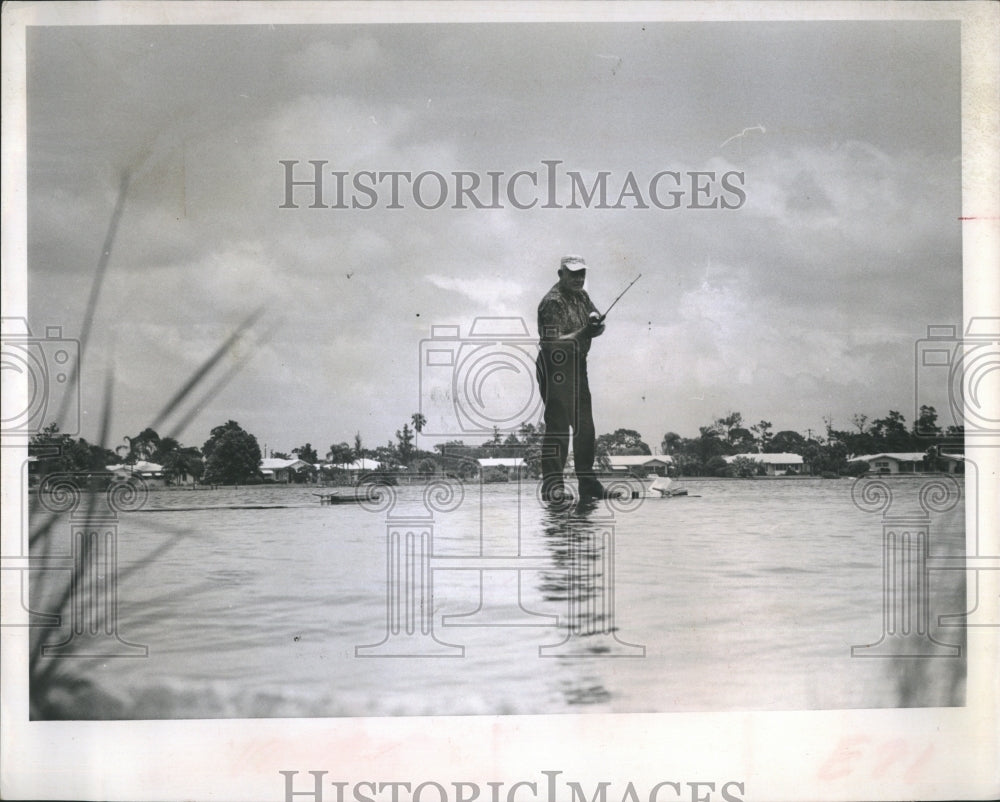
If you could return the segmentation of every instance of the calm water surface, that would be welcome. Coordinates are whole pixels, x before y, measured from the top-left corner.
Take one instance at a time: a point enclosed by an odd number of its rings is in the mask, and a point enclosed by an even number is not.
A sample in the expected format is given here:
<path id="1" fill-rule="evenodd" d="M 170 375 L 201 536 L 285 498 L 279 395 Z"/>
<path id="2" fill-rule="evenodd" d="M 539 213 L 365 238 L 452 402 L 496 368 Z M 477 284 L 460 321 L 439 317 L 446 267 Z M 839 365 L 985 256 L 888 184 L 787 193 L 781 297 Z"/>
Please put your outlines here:
<path id="1" fill-rule="evenodd" d="M 36 681 L 32 698 L 48 700 L 45 716 L 88 718 L 254 717 L 782 710 L 963 704 L 964 658 L 852 658 L 851 646 L 876 642 L 883 632 L 882 518 L 851 503 L 851 480 L 684 480 L 690 496 L 563 510 L 540 504 L 535 483 L 467 485 L 451 496 L 414 485 L 397 487 L 377 505 L 319 506 L 315 488 L 257 487 L 190 492 L 152 491 L 142 510 L 120 514 L 118 522 L 118 636 L 149 648 L 145 658 L 36 658 L 36 670 L 58 660 L 44 684 Z M 937 617 L 965 610 L 964 571 L 930 571 L 930 634 L 946 644 L 962 644 L 960 627 L 938 627 Z M 931 517 L 931 554 L 964 554 L 964 529 L 960 506 Z M 32 573 L 31 608 L 51 610 L 66 572 Z M 921 478 L 893 478 L 894 513 L 916 510 Z M 69 518 L 54 525 L 46 539 L 52 554 L 70 554 Z M 41 631 L 49 644 L 68 639 L 66 626 Z"/>

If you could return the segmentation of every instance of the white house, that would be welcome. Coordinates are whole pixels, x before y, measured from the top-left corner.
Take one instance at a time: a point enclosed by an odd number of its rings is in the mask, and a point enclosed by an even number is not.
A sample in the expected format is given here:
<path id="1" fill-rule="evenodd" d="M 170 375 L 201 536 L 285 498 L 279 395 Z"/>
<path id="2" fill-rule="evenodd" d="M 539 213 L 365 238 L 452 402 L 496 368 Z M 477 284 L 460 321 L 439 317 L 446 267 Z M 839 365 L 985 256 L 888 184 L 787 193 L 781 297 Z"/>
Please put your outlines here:
<path id="1" fill-rule="evenodd" d="M 314 467 L 309 463 L 300 459 L 265 458 L 260 461 L 259 470 L 265 481 L 280 483 L 290 483 L 293 479 L 293 475 L 305 471 L 312 473 Z"/>
<path id="2" fill-rule="evenodd" d="M 158 464 L 143 460 L 139 460 L 134 464 L 126 464 L 105 466 L 106 470 L 120 477 L 127 478 L 130 476 L 139 476 L 147 480 L 163 479 L 163 466 Z"/>
<path id="3" fill-rule="evenodd" d="M 349 463 L 339 463 L 341 464 L 328 463 L 321 466 L 321 470 L 333 472 L 346 472 L 352 481 L 357 481 L 360 476 L 367 473 L 380 470 L 383 467 L 381 462 L 367 458 L 362 458 Z"/>
<path id="4" fill-rule="evenodd" d="M 322 467 L 335 470 L 343 470 L 351 472 L 357 472 L 372 471 L 380 469 L 383 465 L 379 462 L 368 458 L 362 458 L 349 463 L 334 464 L 332 463 L 326 464 Z"/>
<path id="5" fill-rule="evenodd" d="M 481 468 L 486 467 L 496 467 L 521 468 L 525 463 L 524 458 L 520 457 L 515 457 L 511 458 L 479 458 L 477 461 Z"/>
<path id="6" fill-rule="evenodd" d="M 665 476 L 673 462 L 672 457 L 668 455 L 614 455 L 608 457 L 611 468 L 612 474 L 621 474 L 644 473 Z"/>
<path id="7" fill-rule="evenodd" d="M 669 467 L 674 464 L 671 455 L 609 455 L 608 459 L 612 475 L 629 475 L 646 473 L 650 475 L 656 475 L 663 476 L 667 475 Z M 575 471 L 574 455 L 569 454 L 563 475 L 573 475 Z M 595 464 L 595 470 L 600 470 L 599 466 Z"/>
<path id="8" fill-rule="evenodd" d="M 922 472 L 932 470 L 933 460 L 926 460 L 925 452 L 886 452 L 873 455 L 863 455 L 852 458 L 853 460 L 868 462 L 870 473 L 893 474 Z M 955 455 L 940 453 L 936 459 L 948 462 L 947 471 L 953 474 L 965 458 L 961 455 Z"/>
<path id="9" fill-rule="evenodd" d="M 486 479 L 492 478 L 505 475 L 509 478 L 523 475 L 526 471 L 526 466 L 524 458 L 520 457 L 511 457 L 509 458 L 481 458 L 477 459 L 481 475 Z"/>
<path id="10" fill-rule="evenodd" d="M 947 469 L 948 473 L 955 473 L 961 469 L 961 472 L 964 472 L 964 463 L 965 459 L 964 455 L 939 453 L 938 455 L 938 459 L 947 461 Z"/>
<path id="11" fill-rule="evenodd" d="M 767 476 L 797 475 L 801 473 L 804 465 L 802 456 L 794 453 L 780 453 L 747 453 L 723 457 L 727 464 L 733 463 L 736 459 L 743 458 L 757 462 L 763 465 Z"/>

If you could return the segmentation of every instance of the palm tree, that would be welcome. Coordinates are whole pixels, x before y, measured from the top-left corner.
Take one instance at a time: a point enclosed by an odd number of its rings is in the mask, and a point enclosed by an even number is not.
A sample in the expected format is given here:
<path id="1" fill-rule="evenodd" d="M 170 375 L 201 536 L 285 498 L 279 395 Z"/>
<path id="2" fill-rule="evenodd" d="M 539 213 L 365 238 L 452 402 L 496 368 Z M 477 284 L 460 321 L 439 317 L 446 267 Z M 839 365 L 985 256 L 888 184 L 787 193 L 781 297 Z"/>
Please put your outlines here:
<path id="1" fill-rule="evenodd" d="M 115 447 L 116 453 L 124 464 L 134 464 L 137 458 L 134 455 L 134 451 L 132 443 L 132 438 L 126 435 L 123 439 L 128 444 Z"/>
<path id="2" fill-rule="evenodd" d="M 326 455 L 327 461 L 335 465 L 349 464 L 354 457 L 354 452 L 346 442 L 331 445 Z"/>
<path id="3" fill-rule="evenodd" d="M 663 454 L 671 455 L 675 453 L 679 450 L 682 441 L 682 437 L 675 432 L 667 432 L 664 436 L 661 442 L 661 450 Z"/>
<path id="4" fill-rule="evenodd" d="M 411 417 L 414 429 L 417 433 L 421 433 L 423 428 L 427 422 L 426 418 L 423 414 L 416 412 Z"/>
<path id="5" fill-rule="evenodd" d="M 160 437 L 152 428 L 148 427 L 135 437 L 125 436 L 123 439 L 128 445 L 116 447 L 116 453 L 123 456 L 123 461 L 127 464 L 134 464 L 139 461 L 149 461 L 160 446 Z"/>
<path id="6" fill-rule="evenodd" d="M 165 477 L 171 483 L 177 480 L 185 483 L 189 476 L 197 482 L 200 478 L 204 470 L 204 463 L 200 451 L 195 447 L 185 447 L 175 449 L 166 454 L 163 463 L 163 472 Z"/>

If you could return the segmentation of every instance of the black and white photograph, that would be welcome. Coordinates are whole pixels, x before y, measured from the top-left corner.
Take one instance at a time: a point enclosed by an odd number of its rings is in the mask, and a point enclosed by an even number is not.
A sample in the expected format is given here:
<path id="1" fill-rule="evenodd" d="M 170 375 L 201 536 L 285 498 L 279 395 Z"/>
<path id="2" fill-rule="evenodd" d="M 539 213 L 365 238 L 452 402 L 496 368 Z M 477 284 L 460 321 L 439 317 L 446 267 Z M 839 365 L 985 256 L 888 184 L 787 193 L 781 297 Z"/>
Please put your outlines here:
<path id="1" fill-rule="evenodd" d="M 3 796 L 9 798 L 364 800 L 407 802 L 991 798 L 1000 790 L 996 725 L 1000 550 L 997 542 L 1000 403 L 997 8 L 989 3 L 129 3 L 5 4 L 3 118 Z"/>

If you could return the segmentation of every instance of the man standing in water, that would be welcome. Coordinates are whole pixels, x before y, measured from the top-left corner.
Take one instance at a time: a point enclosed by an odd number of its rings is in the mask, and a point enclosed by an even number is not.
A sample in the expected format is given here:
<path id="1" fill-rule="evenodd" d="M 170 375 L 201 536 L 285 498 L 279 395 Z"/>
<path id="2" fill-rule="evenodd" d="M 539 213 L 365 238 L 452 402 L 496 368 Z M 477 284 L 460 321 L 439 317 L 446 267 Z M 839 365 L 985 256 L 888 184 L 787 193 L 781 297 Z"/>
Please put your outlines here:
<path id="1" fill-rule="evenodd" d="M 545 431 L 542 440 L 542 496 L 545 501 L 564 499 L 563 472 L 567 461 L 571 427 L 573 432 L 573 452 L 580 499 L 605 497 L 605 489 L 594 475 L 595 431 L 587 372 L 587 356 L 593 339 L 605 331 L 604 321 L 584 288 L 587 266 L 581 256 L 565 256 L 558 271 L 559 280 L 544 296 L 538 307 L 538 325 L 540 349 L 536 365 L 536 373 L 543 402 Z"/>

